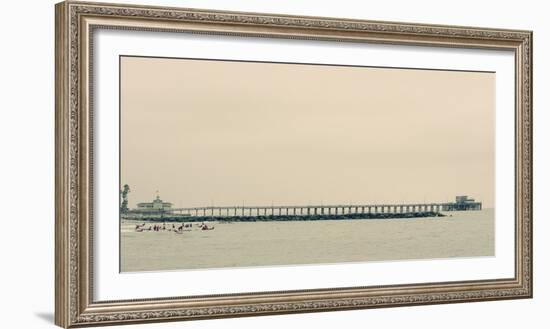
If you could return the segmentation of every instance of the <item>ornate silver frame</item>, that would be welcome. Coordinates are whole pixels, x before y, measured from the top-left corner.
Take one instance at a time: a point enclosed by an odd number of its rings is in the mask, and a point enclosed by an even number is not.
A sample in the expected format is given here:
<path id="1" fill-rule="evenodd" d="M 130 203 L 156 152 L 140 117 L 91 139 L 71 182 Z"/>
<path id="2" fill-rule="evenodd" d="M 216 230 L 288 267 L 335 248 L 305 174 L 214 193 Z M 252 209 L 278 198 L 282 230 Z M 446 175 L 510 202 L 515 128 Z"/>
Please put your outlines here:
<path id="1" fill-rule="evenodd" d="M 506 299 L 531 298 L 533 289 L 532 278 L 532 32 L 526 31 L 355 20 L 230 12 L 65 1 L 56 5 L 56 216 L 55 239 L 56 273 L 55 324 L 64 327 L 214 318 L 323 311 Z M 227 35 L 381 43 L 467 48 L 504 49 L 514 51 L 516 62 L 515 108 L 516 190 L 516 262 L 514 278 L 492 280 L 400 285 L 254 293 L 160 299 L 93 302 L 91 292 L 91 253 L 92 197 L 91 188 L 93 160 L 91 150 L 90 56 L 91 36 L 95 28 L 107 28 L 223 34 Z"/>

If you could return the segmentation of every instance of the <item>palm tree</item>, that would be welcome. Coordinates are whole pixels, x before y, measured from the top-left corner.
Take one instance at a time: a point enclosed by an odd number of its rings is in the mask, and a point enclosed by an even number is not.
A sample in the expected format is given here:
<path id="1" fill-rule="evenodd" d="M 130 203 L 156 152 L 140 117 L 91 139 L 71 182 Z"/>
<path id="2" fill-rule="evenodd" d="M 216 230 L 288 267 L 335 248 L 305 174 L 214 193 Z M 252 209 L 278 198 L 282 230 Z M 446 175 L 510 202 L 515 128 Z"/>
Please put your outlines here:
<path id="1" fill-rule="evenodd" d="M 126 183 L 123 187 L 123 190 L 120 192 L 122 197 L 122 202 L 120 208 L 120 212 L 122 213 L 126 213 L 128 210 L 128 194 L 130 191 L 129 185 L 127 184 Z"/>

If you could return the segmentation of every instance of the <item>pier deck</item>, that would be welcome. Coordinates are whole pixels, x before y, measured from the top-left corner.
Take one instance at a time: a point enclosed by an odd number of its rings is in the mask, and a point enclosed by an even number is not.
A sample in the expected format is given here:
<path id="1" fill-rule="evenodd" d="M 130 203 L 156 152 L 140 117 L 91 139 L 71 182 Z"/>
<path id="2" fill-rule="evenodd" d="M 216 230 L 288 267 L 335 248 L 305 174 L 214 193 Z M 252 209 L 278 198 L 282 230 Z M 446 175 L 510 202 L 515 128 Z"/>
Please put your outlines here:
<path id="1" fill-rule="evenodd" d="M 155 220 L 180 221 L 178 220 L 197 221 L 207 220 L 234 221 L 277 220 L 311 220 L 334 219 L 356 219 L 361 218 L 365 219 L 374 218 L 408 218 L 442 216 L 441 212 L 452 211 L 481 210 L 482 206 L 481 202 L 456 202 L 454 203 L 395 204 L 359 205 L 332 205 L 282 206 L 215 206 L 180 208 L 172 208 L 168 210 L 147 212 L 141 211 L 130 211 L 123 217 L 128 218 L 145 218 Z"/>

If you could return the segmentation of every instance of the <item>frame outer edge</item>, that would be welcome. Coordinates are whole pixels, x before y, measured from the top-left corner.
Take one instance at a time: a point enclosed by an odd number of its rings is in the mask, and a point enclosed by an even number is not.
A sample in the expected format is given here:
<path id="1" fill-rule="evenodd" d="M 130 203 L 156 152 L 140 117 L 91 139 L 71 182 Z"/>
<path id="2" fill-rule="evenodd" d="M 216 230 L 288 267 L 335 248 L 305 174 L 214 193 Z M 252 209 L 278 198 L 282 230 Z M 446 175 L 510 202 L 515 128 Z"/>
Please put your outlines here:
<path id="1" fill-rule="evenodd" d="M 529 135 L 528 139 L 529 145 L 527 152 L 529 153 L 528 160 L 529 160 L 527 177 L 529 182 L 529 189 L 527 192 L 527 196 L 529 197 L 529 201 L 527 205 L 529 214 L 529 221 L 528 225 L 529 233 L 529 240 L 528 244 L 529 252 L 529 259 L 527 269 L 529 277 L 528 298 L 533 298 L 533 292 L 534 294 L 533 285 L 534 287 L 533 280 L 534 273 L 533 266 L 533 258 L 534 254 L 533 247 L 534 243 L 533 242 L 534 237 L 533 230 L 533 186 L 534 182 L 533 175 L 533 145 L 534 135 L 533 131 L 534 127 L 533 122 L 534 122 L 533 113 L 533 80 L 534 65 L 533 56 L 533 43 L 534 35 L 533 31 L 529 31 L 527 35 L 527 41 L 526 42 L 529 48 L 529 52 L 526 59 L 527 63 L 526 65 L 529 69 L 526 85 L 529 89 L 525 96 L 528 98 L 528 108 L 527 110 L 529 115 L 527 121 L 529 125 Z"/>
<path id="2" fill-rule="evenodd" d="M 384 22 L 276 15 L 270 14 L 211 11 L 191 9 L 93 3 L 69 0 L 56 4 L 55 61 L 55 117 L 56 121 L 55 140 L 55 209 L 55 260 L 55 324 L 64 328 L 99 325 L 156 322 L 273 314 L 279 314 L 432 304 L 532 297 L 532 62 L 532 31 L 525 31 Z M 85 53 L 81 53 L 83 32 L 80 19 L 87 16 L 122 17 L 133 20 L 146 19 L 167 22 L 213 23 L 230 28 L 228 34 L 240 34 L 239 29 L 261 29 L 260 35 L 266 34 L 264 26 L 288 27 L 291 31 L 311 31 L 314 39 L 317 32 L 321 37 L 338 32 L 354 35 L 368 33 L 375 42 L 401 43 L 411 38 L 410 44 L 446 45 L 451 47 L 455 44 L 468 48 L 514 48 L 521 59 L 516 68 L 520 72 L 522 88 L 516 90 L 522 101 L 516 104 L 521 114 L 521 123 L 517 124 L 516 142 L 521 173 L 517 173 L 521 184 L 519 203 L 521 254 L 516 265 L 521 268 L 521 277 L 514 280 L 514 286 L 480 290 L 409 293 L 405 291 L 398 295 L 364 296 L 355 298 L 333 297 L 321 300 L 306 299 L 294 301 L 245 304 L 207 305 L 200 307 L 171 306 L 155 307 L 145 301 L 145 309 L 131 309 L 133 302 L 126 306 L 118 304 L 90 305 L 87 299 L 88 279 L 84 261 L 88 258 L 85 239 L 87 233 L 86 214 L 78 208 L 88 206 L 80 200 L 86 196 L 82 189 L 86 182 L 80 174 L 86 174 L 87 167 L 82 165 L 87 158 L 82 142 L 86 140 L 86 118 L 82 118 L 82 108 L 85 104 L 87 88 L 82 89 Z M 300 38 L 308 38 L 309 33 L 300 33 Z M 492 40 L 494 44 L 486 44 L 484 40 Z M 92 306 L 105 306 L 96 309 Z"/>
<path id="3" fill-rule="evenodd" d="M 68 42 L 68 23 L 67 4 L 63 2 L 55 4 L 55 311 L 54 322 L 57 326 L 68 328 L 70 323 L 69 316 L 69 259 L 69 237 L 68 233 L 69 217 L 69 208 L 68 169 L 69 165 L 68 158 L 69 127 L 68 123 L 69 113 L 69 108 L 67 100 L 68 90 L 68 54 L 67 50 Z"/>

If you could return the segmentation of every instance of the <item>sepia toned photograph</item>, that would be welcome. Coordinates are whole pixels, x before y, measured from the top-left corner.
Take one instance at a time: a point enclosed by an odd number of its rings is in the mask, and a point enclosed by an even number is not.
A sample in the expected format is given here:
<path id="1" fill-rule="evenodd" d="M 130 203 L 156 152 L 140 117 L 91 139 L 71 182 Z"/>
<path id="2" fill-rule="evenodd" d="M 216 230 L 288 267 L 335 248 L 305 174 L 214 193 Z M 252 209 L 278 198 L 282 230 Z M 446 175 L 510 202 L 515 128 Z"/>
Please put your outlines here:
<path id="1" fill-rule="evenodd" d="M 464 71 L 356 66 L 128 56 L 120 56 L 120 272 L 131 272 L 370 262 L 480 257 L 495 256 L 495 73 L 488 71 Z"/>

